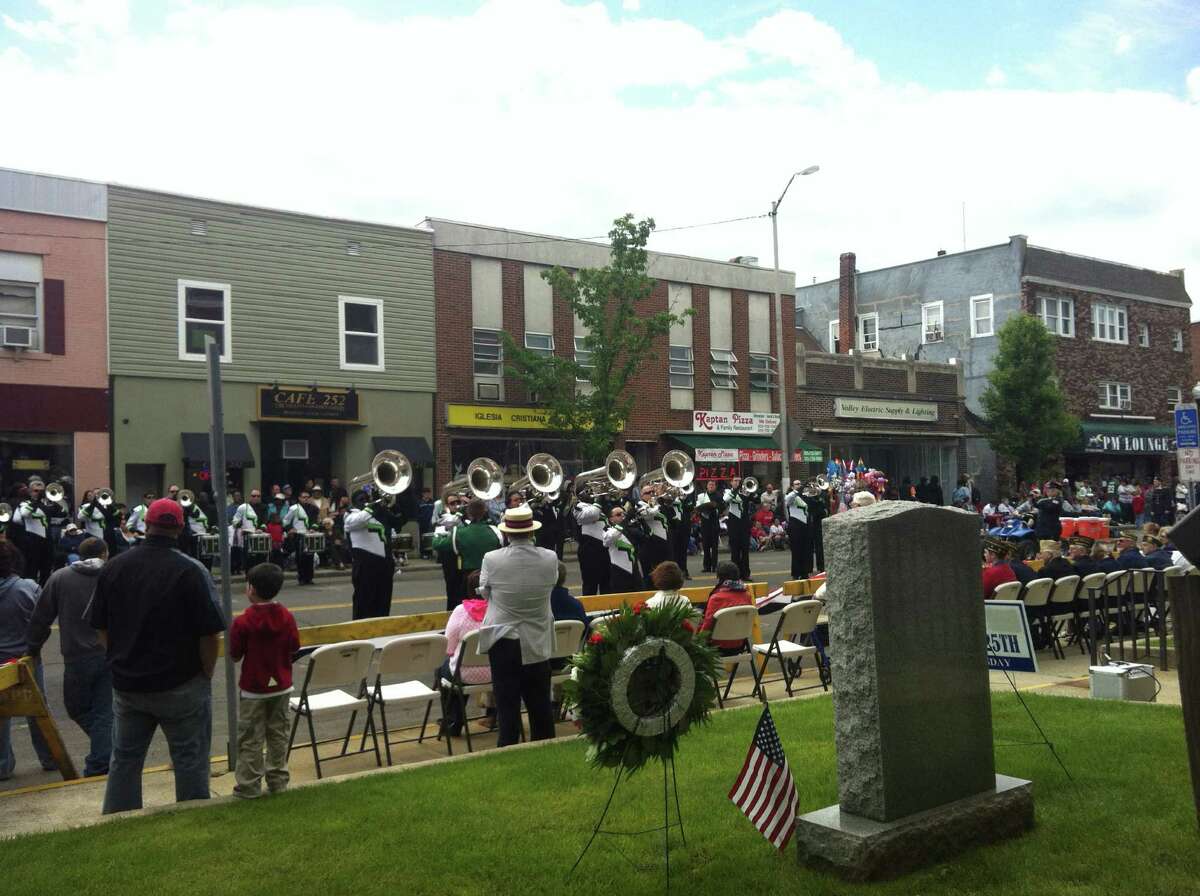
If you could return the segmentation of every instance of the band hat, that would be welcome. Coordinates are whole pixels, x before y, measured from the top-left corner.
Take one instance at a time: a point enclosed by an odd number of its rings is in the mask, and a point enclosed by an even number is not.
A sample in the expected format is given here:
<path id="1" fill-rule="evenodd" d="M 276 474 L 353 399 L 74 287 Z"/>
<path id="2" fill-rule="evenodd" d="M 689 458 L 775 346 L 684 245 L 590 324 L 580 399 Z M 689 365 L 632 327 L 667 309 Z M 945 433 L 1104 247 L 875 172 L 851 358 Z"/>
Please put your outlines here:
<path id="1" fill-rule="evenodd" d="M 1061 543 L 1057 540 L 1045 539 L 1039 541 L 1039 547 L 1040 551 L 1049 551 L 1056 552 L 1061 550 Z"/>
<path id="2" fill-rule="evenodd" d="M 1081 547 L 1090 552 L 1095 544 L 1095 539 L 1082 535 L 1074 535 L 1069 540 L 1069 545 L 1073 547 Z"/>
<path id="3" fill-rule="evenodd" d="M 527 504 L 523 504 L 505 511 L 504 516 L 498 527 L 501 532 L 516 534 L 527 534 L 535 531 L 541 527 L 541 523 L 533 518 L 532 508 Z"/>
<path id="4" fill-rule="evenodd" d="M 177 502 L 169 498 L 161 498 L 154 501 L 147 510 L 145 518 L 146 525 L 158 525 L 176 528 L 182 527 L 183 523 L 182 509 Z"/>
<path id="5" fill-rule="evenodd" d="M 1139 543 L 1152 545 L 1156 548 L 1159 548 L 1163 546 L 1162 540 L 1156 536 L 1147 534 L 1142 536 Z"/>
<path id="6" fill-rule="evenodd" d="M 65 532 L 70 533 L 78 533 L 80 530 L 78 526 L 73 523 L 69 523 L 65 528 Z"/>
<path id="7" fill-rule="evenodd" d="M 983 549 L 996 554 L 1001 557 L 1006 556 L 1008 549 L 1008 545 L 1004 540 L 988 536 L 983 541 Z"/>

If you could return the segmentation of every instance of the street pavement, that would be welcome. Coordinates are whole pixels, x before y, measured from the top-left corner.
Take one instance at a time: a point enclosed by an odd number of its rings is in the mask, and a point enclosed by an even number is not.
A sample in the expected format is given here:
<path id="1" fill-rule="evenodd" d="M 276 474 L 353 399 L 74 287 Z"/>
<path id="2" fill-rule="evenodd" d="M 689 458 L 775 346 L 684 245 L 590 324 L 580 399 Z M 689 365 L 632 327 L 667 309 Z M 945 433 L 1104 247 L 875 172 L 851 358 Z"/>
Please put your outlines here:
<path id="1" fill-rule="evenodd" d="M 296 584 L 294 573 L 289 573 L 279 599 L 292 610 L 300 627 L 350 621 L 352 585 L 348 574 L 319 575 L 315 584 L 301 587 Z M 445 610 L 445 594 L 439 566 L 418 562 L 416 568 L 402 573 L 395 583 L 391 615 L 404 615 Z M 80 769 L 87 751 L 87 737 L 65 714 L 62 697 L 63 665 L 55 631 L 43 651 L 47 696 L 53 715 L 73 760 Z M 12 779 L 0 783 L 0 791 L 60 780 L 58 774 L 42 772 L 33 753 L 25 719 L 13 719 L 12 741 L 18 762 Z M 785 551 L 766 551 L 751 556 L 752 578 L 775 587 L 790 577 L 790 554 Z M 223 659 L 219 661 L 213 683 L 213 728 L 212 749 L 215 756 L 227 754 L 227 722 Z M 349 717 L 318 719 L 318 736 L 324 739 L 344 732 Z M 168 749 L 160 733 L 156 735 L 147 758 L 147 767 L 169 763 Z M 575 596 L 580 594 L 579 569 L 573 557 L 567 557 L 568 587 Z M 247 607 L 243 581 L 232 581 L 234 614 Z M 688 585 L 714 584 L 712 574 L 699 575 L 700 556 L 689 558 L 695 574 Z M 398 726 L 412 723 L 412 719 L 392 719 L 389 713 L 389 722 Z M 298 734 L 297 742 L 307 742 L 307 738 Z M 297 682 L 303 667 L 297 666 Z M 354 729 L 361 732 L 361 719 Z M 721 560 L 729 556 L 722 550 Z"/>

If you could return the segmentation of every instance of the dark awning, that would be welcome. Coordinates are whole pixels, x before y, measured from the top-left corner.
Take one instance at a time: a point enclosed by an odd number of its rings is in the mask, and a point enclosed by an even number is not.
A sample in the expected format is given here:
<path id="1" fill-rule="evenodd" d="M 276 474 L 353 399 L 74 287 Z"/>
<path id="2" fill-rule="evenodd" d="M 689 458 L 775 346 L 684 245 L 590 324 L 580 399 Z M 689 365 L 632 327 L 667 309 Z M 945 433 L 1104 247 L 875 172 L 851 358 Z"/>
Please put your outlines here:
<path id="1" fill-rule="evenodd" d="M 384 450 L 394 450 L 403 453 L 413 465 L 433 465 L 434 459 L 429 445 L 425 437 L 372 437 L 373 450 L 377 453 Z"/>
<path id="2" fill-rule="evenodd" d="M 246 435 L 242 433 L 227 433 L 224 435 L 226 462 L 227 467 L 240 468 L 251 468 L 255 466 L 254 458 Z M 210 440 L 210 433 L 182 433 L 183 449 L 184 463 L 203 464 L 211 465 L 209 454 Z"/>
<path id="3" fill-rule="evenodd" d="M 1082 450 L 1086 453 L 1146 454 L 1168 453 L 1175 450 L 1175 431 L 1173 426 L 1147 422 L 1142 423 L 1120 420 L 1086 420 L 1081 422 Z"/>

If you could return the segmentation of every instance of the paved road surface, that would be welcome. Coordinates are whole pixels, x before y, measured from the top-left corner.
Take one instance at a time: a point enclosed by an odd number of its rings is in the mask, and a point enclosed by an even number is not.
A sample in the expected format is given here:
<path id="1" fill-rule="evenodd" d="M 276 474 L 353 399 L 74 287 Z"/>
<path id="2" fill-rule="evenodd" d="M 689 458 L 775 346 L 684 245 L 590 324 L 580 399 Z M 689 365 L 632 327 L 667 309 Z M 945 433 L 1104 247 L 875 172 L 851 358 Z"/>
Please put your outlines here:
<path id="1" fill-rule="evenodd" d="M 351 620 L 351 584 L 348 576 L 318 578 L 316 585 L 299 587 L 292 572 L 279 599 L 293 611 L 300 627 Z M 81 768 L 87 749 L 87 740 L 80 729 L 67 718 L 62 701 L 63 668 L 57 636 L 54 632 L 43 653 L 48 700 L 75 763 Z M 440 571 L 434 569 L 402 575 L 395 584 L 392 615 L 401 615 L 442 610 L 445 606 L 445 596 Z M 32 750 L 24 719 L 15 719 L 13 723 L 13 743 L 18 765 L 11 780 L 0 783 L 0 790 L 26 786 L 58 779 L 58 775 L 41 772 Z M 755 581 L 768 581 L 773 588 L 790 576 L 790 554 L 772 551 L 756 554 L 751 558 Z M 213 683 L 213 733 L 212 748 L 215 755 L 224 755 L 226 750 L 226 707 L 223 664 L 221 659 Z M 318 736 L 322 738 L 344 732 L 347 719 L 318 718 Z M 148 765 L 161 765 L 169 761 L 166 745 L 160 734 L 155 737 L 147 761 Z M 580 583 L 577 563 L 568 557 L 568 586 L 573 594 L 579 595 Z M 234 613 L 247 606 L 242 583 L 234 582 Z M 695 576 L 690 585 L 704 585 L 715 581 L 712 575 Z M 700 565 L 700 557 L 693 557 L 690 564 L 697 570 Z M 409 719 L 393 720 L 389 714 L 389 723 L 409 724 Z"/>

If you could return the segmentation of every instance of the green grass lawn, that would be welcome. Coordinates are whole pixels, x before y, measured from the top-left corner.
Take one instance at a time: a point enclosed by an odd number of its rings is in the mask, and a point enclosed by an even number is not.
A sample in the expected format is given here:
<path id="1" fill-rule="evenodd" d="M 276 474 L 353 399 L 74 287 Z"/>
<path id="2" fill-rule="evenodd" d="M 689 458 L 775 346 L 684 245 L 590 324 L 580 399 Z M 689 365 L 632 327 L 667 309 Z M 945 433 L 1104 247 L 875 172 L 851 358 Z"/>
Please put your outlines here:
<path id="1" fill-rule="evenodd" d="M 632 860 L 650 865 L 661 858 L 661 838 L 601 838 L 570 882 L 565 879 L 601 807 L 612 778 L 585 766 L 583 743 L 564 741 L 543 749 L 490 754 L 474 760 L 304 789 L 269 799 L 151 817 L 0 843 L 0 864 L 10 888 L 28 894 L 149 892 L 155 896 L 174 894 L 467 894 L 633 894 L 662 892 L 660 873 L 636 870 L 612 848 L 614 839 Z M 1200 890 L 1200 840 L 1192 807 L 1180 709 L 1025 695 L 1076 781 L 1072 786 L 1044 747 L 1020 745 L 1037 735 L 1013 694 L 993 699 L 998 771 L 1034 780 L 1037 828 L 1023 838 L 971 851 L 954 860 L 893 881 L 859 887 L 797 867 L 793 843 L 783 855 L 772 849 L 725 797 L 745 754 L 759 711 L 753 708 L 725 712 L 685 739 L 677 762 L 688 845 L 672 849 L 672 890 L 690 894 L 1004 894 L 1195 896 Z M 772 706 L 800 793 L 803 812 L 837 801 L 831 701 L 821 698 Z M 629 829 L 652 827 L 661 808 L 662 776 L 653 765 L 621 787 L 610 823 Z"/>

